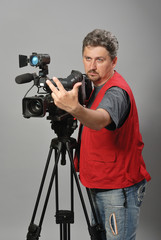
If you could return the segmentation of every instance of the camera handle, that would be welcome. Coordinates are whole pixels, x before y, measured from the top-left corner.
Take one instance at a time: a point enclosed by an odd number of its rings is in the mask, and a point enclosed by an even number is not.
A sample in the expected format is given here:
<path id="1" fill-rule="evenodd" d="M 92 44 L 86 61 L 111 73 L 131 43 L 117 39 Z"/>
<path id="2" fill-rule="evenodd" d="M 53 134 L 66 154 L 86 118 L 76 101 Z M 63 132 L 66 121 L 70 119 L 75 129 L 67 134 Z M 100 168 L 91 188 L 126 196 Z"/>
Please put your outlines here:
<path id="1" fill-rule="evenodd" d="M 92 240 L 100 240 L 103 233 L 104 235 L 104 231 L 98 222 L 96 214 L 90 193 L 89 189 L 87 189 L 87 192 L 92 212 L 95 219 L 95 225 L 91 227 L 87 211 L 82 192 L 76 171 L 74 166 L 73 159 L 73 150 L 77 148 L 77 143 L 75 139 L 70 137 L 66 138 L 56 138 L 52 139 L 47 159 L 40 186 L 37 197 L 33 213 L 29 227 L 28 226 L 27 240 L 37 240 L 39 239 L 43 222 L 50 195 L 54 179 L 55 177 L 56 209 L 56 224 L 60 224 L 60 240 L 70 240 L 70 224 L 74 224 L 74 212 L 73 181 L 73 176 L 74 176 L 79 195 L 83 209 L 87 224 L 89 233 Z M 71 210 L 59 210 L 58 182 L 58 164 L 60 157 L 65 158 L 66 150 L 69 157 L 71 168 L 71 180 L 70 178 L 71 184 Z M 37 225 L 34 223 L 39 204 L 43 188 L 47 173 L 50 161 L 52 154 L 54 148 L 55 152 L 55 162 L 52 173 L 48 188 L 47 193 L 40 218 L 39 225 Z"/>

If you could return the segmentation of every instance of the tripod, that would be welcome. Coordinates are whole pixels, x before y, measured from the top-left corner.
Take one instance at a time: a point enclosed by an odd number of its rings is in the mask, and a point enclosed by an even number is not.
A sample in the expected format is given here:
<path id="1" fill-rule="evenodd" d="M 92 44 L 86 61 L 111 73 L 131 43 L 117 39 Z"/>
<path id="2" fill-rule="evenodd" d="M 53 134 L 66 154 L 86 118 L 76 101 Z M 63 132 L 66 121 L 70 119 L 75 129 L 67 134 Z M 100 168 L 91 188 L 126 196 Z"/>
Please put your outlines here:
<path id="1" fill-rule="evenodd" d="M 96 224 L 93 226 L 90 225 L 90 223 L 85 203 L 82 192 L 74 165 L 73 160 L 73 151 L 77 149 L 78 145 L 75 139 L 70 137 L 73 132 L 77 126 L 77 121 L 72 118 L 68 118 L 63 121 L 52 121 L 52 128 L 59 137 L 51 140 L 50 148 L 49 151 L 46 163 L 41 182 L 36 201 L 34 209 L 29 227 L 28 226 L 27 240 L 39 240 L 41 230 L 51 191 L 53 184 L 55 178 L 55 188 L 56 210 L 56 224 L 60 224 L 60 240 L 70 240 L 70 224 L 74 224 L 74 196 L 73 191 L 74 187 L 74 183 L 73 179 L 75 179 L 76 184 L 81 202 L 83 209 L 88 228 L 89 233 L 92 240 L 101 240 L 101 234 L 104 232 L 98 222 L 96 214 L 90 193 L 89 189 L 86 189 L 90 204 L 91 208 Z M 66 153 L 67 151 L 70 162 L 70 179 L 71 187 L 70 185 L 71 209 L 69 210 L 60 210 L 59 207 L 58 170 L 58 164 L 61 157 L 61 164 L 64 165 L 66 164 Z M 55 163 L 52 172 L 48 188 L 47 193 L 38 225 L 34 223 L 39 204 L 49 166 L 49 165 L 53 150 L 55 150 Z"/>

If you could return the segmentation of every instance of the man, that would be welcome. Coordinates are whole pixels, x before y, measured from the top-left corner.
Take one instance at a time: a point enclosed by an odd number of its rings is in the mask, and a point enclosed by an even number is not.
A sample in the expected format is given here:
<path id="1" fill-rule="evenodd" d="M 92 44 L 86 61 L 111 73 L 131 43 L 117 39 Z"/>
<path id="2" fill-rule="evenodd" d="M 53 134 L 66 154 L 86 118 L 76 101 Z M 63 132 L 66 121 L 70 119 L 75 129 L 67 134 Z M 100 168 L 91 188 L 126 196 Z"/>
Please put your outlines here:
<path id="1" fill-rule="evenodd" d="M 140 208 L 145 191 L 145 183 L 150 180 L 150 176 L 146 169 L 142 156 L 143 143 L 139 128 L 138 116 L 134 98 L 131 89 L 121 75 L 114 70 L 117 63 L 117 58 L 118 42 L 115 36 L 104 30 L 96 29 L 87 35 L 83 42 L 83 61 L 86 73 L 88 77 L 92 82 L 94 86 L 94 90 L 86 108 L 79 104 L 78 97 L 78 89 L 82 83 L 76 83 L 71 91 L 66 91 L 57 78 L 53 78 L 57 86 L 57 88 L 52 85 L 50 81 L 46 81 L 52 91 L 52 96 L 56 106 L 68 112 L 79 120 L 83 126 L 81 134 L 81 143 L 79 161 L 80 180 L 84 186 L 90 189 L 96 211 L 101 223 L 106 231 L 106 237 L 102 235 L 102 239 L 126 239 L 134 240 L 136 236 L 136 231 L 138 224 Z"/>

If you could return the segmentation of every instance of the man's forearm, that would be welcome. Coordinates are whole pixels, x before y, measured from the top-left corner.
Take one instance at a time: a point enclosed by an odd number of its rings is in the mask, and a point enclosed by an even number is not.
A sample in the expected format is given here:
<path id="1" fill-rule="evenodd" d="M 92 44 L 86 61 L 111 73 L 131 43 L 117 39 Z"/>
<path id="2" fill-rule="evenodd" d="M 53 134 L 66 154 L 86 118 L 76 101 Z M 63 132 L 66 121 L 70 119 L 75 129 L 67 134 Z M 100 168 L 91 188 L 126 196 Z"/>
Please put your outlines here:
<path id="1" fill-rule="evenodd" d="M 111 123 L 111 118 L 109 114 L 106 110 L 102 109 L 93 110 L 91 109 L 86 108 L 79 104 L 78 104 L 77 108 L 71 111 L 70 114 L 71 114 L 76 118 L 85 126 L 94 130 L 99 130 L 103 128 Z"/>

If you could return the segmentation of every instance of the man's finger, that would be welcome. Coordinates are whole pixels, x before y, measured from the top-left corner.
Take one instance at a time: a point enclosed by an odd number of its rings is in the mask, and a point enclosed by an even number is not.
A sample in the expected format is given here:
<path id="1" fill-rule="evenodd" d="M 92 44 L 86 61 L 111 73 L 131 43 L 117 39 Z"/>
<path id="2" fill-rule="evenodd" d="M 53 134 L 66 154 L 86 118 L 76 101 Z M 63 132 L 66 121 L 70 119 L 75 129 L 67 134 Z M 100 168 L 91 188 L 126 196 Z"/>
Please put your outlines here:
<path id="1" fill-rule="evenodd" d="M 60 92 L 61 91 L 65 91 L 65 90 L 61 82 L 55 77 L 53 77 L 53 80 L 57 86 Z"/>
<path id="2" fill-rule="evenodd" d="M 50 82 L 52 81 L 48 80 L 46 82 L 49 87 L 53 93 L 53 91 L 57 88 Z"/>

